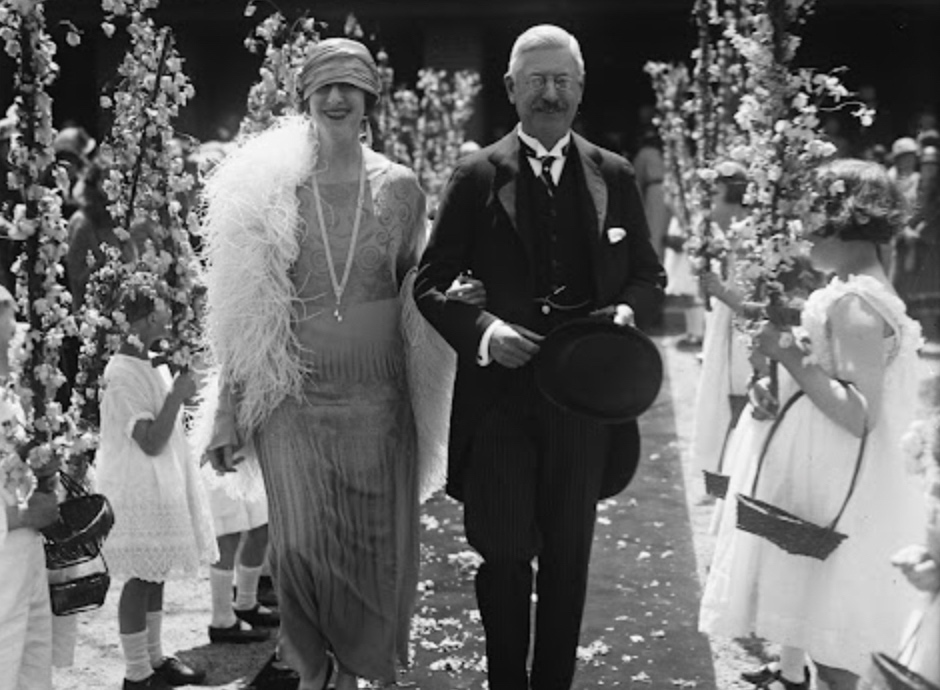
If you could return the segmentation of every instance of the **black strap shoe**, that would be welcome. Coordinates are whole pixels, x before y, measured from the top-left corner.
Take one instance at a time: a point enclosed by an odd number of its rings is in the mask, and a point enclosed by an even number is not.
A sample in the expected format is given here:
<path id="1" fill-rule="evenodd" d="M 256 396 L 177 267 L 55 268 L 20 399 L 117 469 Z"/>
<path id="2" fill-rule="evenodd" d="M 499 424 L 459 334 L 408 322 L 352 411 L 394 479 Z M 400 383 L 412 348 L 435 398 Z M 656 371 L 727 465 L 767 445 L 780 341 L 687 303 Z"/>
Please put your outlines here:
<path id="1" fill-rule="evenodd" d="M 261 642 L 267 640 L 269 636 L 268 632 L 264 630 L 249 628 L 242 628 L 242 621 L 238 621 L 230 627 L 221 628 L 209 626 L 208 630 L 209 638 L 212 643 L 220 643 L 241 644 Z"/>
<path id="2" fill-rule="evenodd" d="M 145 679 L 140 681 L 133 681 L 125 678 L 123 681 L 122 690 L 172 690 L 172 686 L 155 672 Z"/>
<path id="3" fill-rule="evenodd" d="M 775 662 L 770 664 L 765 664 L 752 671 L 745 671 L 740 674 L 741 679 L 754 685 L 759 686 L 767 681 L 776 677 L 776 673 L 780 666 Z"/>
<path id="4" fill-rule="evenodd" d="M 779 669 L 774 672 L 772 677 L 771 677 L 756 687 L 762 690 L 809 690 L 810 686 L 810 675 L 808 669 L 804 667 L 804 679 L 800 682 L 791 681 L 784 678 Z"/>
<path id="5" fill-rule="evenodd" d="M 260 604 L 256 604 L 253 608 L 242 610 L 235 608 L 234 613 L 239 619 L 249 624 L 254 628 L 272 628 L 280 626 L 280 618 L 278 613 L 266 608 L 262 608 Z"/>
<path id="6" fill-rule="evenodd" d="M 174 656 L 165 656 L 158 666 L 154 666 L 154 673 L 163 678 L 170 686 L 200 685 L 206 679 L 206 672 L 203 670 L 197 670 L 190 667 Z"/>

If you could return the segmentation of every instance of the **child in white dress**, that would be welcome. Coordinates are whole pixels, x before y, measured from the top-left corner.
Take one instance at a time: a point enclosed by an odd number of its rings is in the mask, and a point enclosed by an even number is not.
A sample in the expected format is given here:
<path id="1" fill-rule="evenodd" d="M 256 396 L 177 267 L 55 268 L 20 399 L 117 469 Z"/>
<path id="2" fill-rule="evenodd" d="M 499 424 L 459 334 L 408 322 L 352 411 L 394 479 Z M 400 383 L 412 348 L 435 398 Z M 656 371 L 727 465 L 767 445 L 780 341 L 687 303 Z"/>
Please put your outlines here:
<path id="1" fill-rule="evenodd" d="M 811 260 L 816 268 L 835 274 L 829 285 L 812 293 L 802 312 L 802 338 L 783 338 L 781 331 L 767 322 L 754 342 L 760 352 L 783 365 L 779 396 L 782 402 L 801 389 L 804 394 L 783 417 L 763 463 L 756 497 L 817 524 L 828 524 L 838 512 L 850 486 L 862 437 L 867 431 L 867 443 L 855 489 L 837 528 L 849 536 L 825 561 L 789 554 L 763 538 L 737 529 L 737 501 L 726 501 L 713 562 L 702 600 L 700 628 L 708 634 L 735 637 L 755 634 L 784 647 L 780 666 L 750 680 L 760 687 L 775 690 L 809 689 L 803 650 L 816 664 L 820 678 L 833 690 L 854 690 L 858 677 L 868 666 L 870 652 L 896 645 L 906 614 L 914 603 L 911 590 L 888 561 L 899 546 L 917 538 L 923 520 L 921 493 L 917 479 L 908 472 L 898 444 L 915 411 L 920 331 L 891 287 L 878 259 L 877 245 L 889 241 L 902 223 L 900 195 L 879 165 L 843 159 L 821 169 L 818 189 L 824 203 L 822 221 L 810 226 Z M 728 497 L 751 492 L 761 447 L 770 423 L 756 420 L 746 409 L 734 439 L 735 466 Z M 754 393 L 758 401 L 768 398 L 761 388 Z"/>
<path id="2" fill-rule="evenodd" d="M 258 601 L 259 583 L 268 547 L 268 505 L 261 474 L 253 446 L 240 451 L 239 464 L 233 468 L 234 477 L 218 473 L 208 462 L 203 465 L 220 556 L 210 569 L 210 581 L 212 596 L 212 619 L 208 630 L 210 642 L 229 643 L 248 643 L 262 641 L 269 637 L 264 628 L 276 628 L 280 621 L 278 613 L 262 605 Z M 235 585 L 235 600 L 232 599 L 233 580 Z"/>
<path id="3" fill-rule="evenodd" d="M 704 306 L 690 256 L 685 248 L 688 237 L 689 229 L 684 227 L 675 213 L 669 223 L 664 241 L 664 252 L 663 265 L 668 277 L 668 283 L 665 291 L 666 295 L 675 299 L 683 308 L 686 332 L 677 342 L 677 346 L 683 349 L 697 349 L 702 346 L 705 327 Z"/>
<path id="4" fill-rule="evenodd" d="M 57 498 L 53 493 L 32 490 L 25 467 L 13 450 L 12 433 L 24 421 L 23 412 L 13 387 L 13 375 L 9 358 L 10 343 L 15 331 L 14 300 L 6 289 L 0 285 L 0 690 L 52 690 L 52 617 L 46 573 L 43 540 L 38 530 L 58 520 Z"/>
<path id="5" fill-rule="evenodd" d="M 732 225 L 743 221 L 747 217 L 743 202 L 747 186 L 746 172 L 740 164 L 727 162 L 716 166 L 715 192 L 711 216 L 712 232 L 721 234 L 732 245 L 724 262 L 724 277 L 708 269 L 701 271 L 700 280 L 704 298 L 715 297 L 705 317 L 705 332 L 702 353 L 702 369 L 695 401 L 695 425 L 692 437 L 693 468 L 700 477 L 703 470 L 728 475 L 722 459 L 731 433 L 743 406 L 750 370 L 747 347 L 743 337 L 733 327 L 734 316 L 742 310 L 744 305 L 735 285 L 735 252 Z"/>
<path id="6" fill-rule="evenodd" d="M 924 602 L 914 613 L 901 642 L 901 650 L 898 660 L 926 680 L 940 687 L 940 411 L 929 419 L 919 422 L 909 435 L 916 441 L 909 451 L 926 476 L 928 506 L 925 537 L 921 542 L 904 547 L 892 557 L 892 564 L 899 568 L 912 587 L 924 593 Z"/>
<path id="7" fill-rule="evenodd" d="M 168 335 L 169 311 L 157 294 L 153 277 L 139 272 L 122 289 L 121 304 L 129 326 L 129 336 L 105 367 L 99 447 L 96 458 L 100 491 L 111 500 L 116 522 L 103 550 L 113 573 L 126 577 L 118 608 L 121 640 L 126 662 L 124 689 L 161 688 L 201 682 L 205 674 L 187 667 L 175 657 L 162 655 L 161 635 L 164 582 L 173 575 L 197 575 L 201 569 L 218 558 L 207 499 L 196 462 L 185 438 L 180 412 L 186 399 L 196 393 L 192 375 L 184 372 L 172 379 L 166 365 L 155 366 L 149 354 L 151 346 Z"/>
<path id="8" fill-rule="evenodd" d="M 276 612 L 260 604 L 258 598 L 259 585 L 268 545 L 268 504 L 262 474 L 251 439 L 244 443 L 237 439 L 234 428 L 225 428 L 222 441 L 211 437 L 215 421 L 220 418 L 230 419 L 232 410 L 224 408 L 217 411 L 214 419 L 206 419 L 204 407 L 193 411 L 189 436 L 193 452 L 201 458 L 202 474 L 208 497 L 220 559 L 209 567 L 212 605 L 208 634 L 211 643 L 251 643 L 267 640 L 269 635 L 265 628 L 278 627 L 280 619 Z M 193 373 L 202 398 L 219 398 L 218 377 L 211 376 L 204 353 L 193 362 Z M 213 466 L 207 453 L 214 448 L 213 442 L 232 443 L 237 449 L 238 462 L 231 468 L 219 471 Z M 205 289 L 198 285 L 193 292 L 192 307 L 203 319 L 205 304 Z M 233 603 L 233 581 L 235 588 L 235 599 Z"/>

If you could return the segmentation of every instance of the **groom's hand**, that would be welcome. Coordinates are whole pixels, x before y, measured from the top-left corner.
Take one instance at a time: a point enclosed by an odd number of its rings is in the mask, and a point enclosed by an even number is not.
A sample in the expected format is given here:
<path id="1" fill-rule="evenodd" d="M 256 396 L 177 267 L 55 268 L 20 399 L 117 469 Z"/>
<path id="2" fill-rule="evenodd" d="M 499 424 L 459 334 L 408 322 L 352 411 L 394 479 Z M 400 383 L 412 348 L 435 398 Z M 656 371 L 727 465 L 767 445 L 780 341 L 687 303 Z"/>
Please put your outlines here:
<path id="1" fill-rule="evenodd" d="M 495 327 L 489 342 L 489 355 L 492 360 L 505 367 L 512 369 L 518 368 L 528 363 L 539 350 L 539 344 L 545 337 L 518 325 L 502 323 Z"/>
<path id="2" fill-rule="evenodd" d="M 635 314 L 632 308 L 626 304 L 615 304 L 592 311 L 590 315 L 599 317 L 612 319 L 616 325 L 625 325 L 636 326 L 635 319 Z"/>

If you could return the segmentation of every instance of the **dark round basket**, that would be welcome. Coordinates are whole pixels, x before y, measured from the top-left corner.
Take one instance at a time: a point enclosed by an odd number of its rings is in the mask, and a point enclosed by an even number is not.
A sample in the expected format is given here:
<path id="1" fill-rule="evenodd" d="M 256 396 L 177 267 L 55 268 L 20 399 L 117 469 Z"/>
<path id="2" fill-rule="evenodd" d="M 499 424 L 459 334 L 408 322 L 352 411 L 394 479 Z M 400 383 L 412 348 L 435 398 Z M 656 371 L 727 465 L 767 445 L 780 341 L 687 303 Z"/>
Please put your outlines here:
<path id="1" fill-rule="evenodd" d="M 104 572 L 99 572 L 83 576 L 66 582 L 50 584 L 50 596 L 53 615 L 64 616 L 100 608 L 104 603 L 111 579 L 106 569 Z"/>
<path id="2" fill-rule="evenodd" d="M 737 527 L 742 530 L 765 538 L 790 554 L 825 560 L 847 536 L 830 527 L 822 527 L 755 498 L 738 494 Z"/>
<path id="3" fill-rule="evenodd" d="M 725 498 L 727 493 L 730 481 L 730 476 L 716 472 L 712 472 L 707 470 L 703 470 L 705 490 L 707 494 L 716 498 Z"/>
<path id="4" fill-rule="evenodd" d="M 853 475 L 846 496 L 836 517 L 826 526 L 816 524 L 756 498 L 758 483 L 767 451 L 784 415 L 804 393 L 798 390 L 780 410 L 763 443 L 757 465 L 750 496 L 739 493 L 737 497 L 737 528 L 744 531 L 766 539 L 790 554 L 824 560 L 848 537 L 838 531 L 836 527 L 855 489 L 867 440 L 867 427 L 862 436 Z"/>
<path id="5" fill-rule="evenodd" d="M 874 653 L 872 656 L 873 662 L 883 686 L 891 690 L 940 690 L 937 686 L 910 669 L 895 659 L 883 653 Z"/>
<path id="6" fill-rule="evenodd" d="M 60 479 L 65 487 L 68 497 L 59 506 L 60 519 L 42 530 L 45 546 L 47 568 L 56 569 L 84 562 L 97 557 L 103 543 L 114 523 L 114 515 L 108 499 L 103 494 L 90 494 L 76 481 L 64 473 L 60 473 Z"/>

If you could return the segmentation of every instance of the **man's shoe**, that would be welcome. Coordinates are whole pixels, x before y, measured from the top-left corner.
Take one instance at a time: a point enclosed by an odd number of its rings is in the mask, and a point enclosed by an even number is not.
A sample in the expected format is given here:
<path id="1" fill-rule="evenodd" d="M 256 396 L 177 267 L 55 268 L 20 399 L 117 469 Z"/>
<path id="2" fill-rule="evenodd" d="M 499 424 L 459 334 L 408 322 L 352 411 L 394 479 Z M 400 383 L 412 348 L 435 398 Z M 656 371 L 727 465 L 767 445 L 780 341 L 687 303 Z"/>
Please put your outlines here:
<path id="1" fill-rule="evenodd" d="M 172 690 L 172 686 L 165 681 L 159 674 L 153 673 L 146 679 L 139 681 L 133 681 L 125 678 L 122 686 L 122 690 Z"/>
<path id="2" fill-rule="evenodd" d="M 261 642 L 266 640 L 270 637 L 267 631 L 242 627 L 242 622 L 238 621 L 230 627 L 219 627 L 209 626 L 208 630 L 211 643 L 220 643 L 241 644 Z"/>
<path id="3" fill-rule="evenodd" d="M 168 656 L 163 658 L 160 664 L 154 667 L 154 671 L 155 675 L 161 676 L 169 685 L 174 686 L 197 685 L 202 684 L 206 677 L 206 672 L 203 670 L 197 670 L 188 666 L 175 656 Z"/>
<path id="4" fill-rule="evenodd" d="M 255 628 L 271 628 L 279 626 L 280 622 L 280 618 L 278 613 L 266 608 L 262 608 L 260 604 L 256 604 L 253 608 L 244 610 L 234 609 L 235 616 Z"/>

